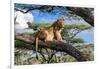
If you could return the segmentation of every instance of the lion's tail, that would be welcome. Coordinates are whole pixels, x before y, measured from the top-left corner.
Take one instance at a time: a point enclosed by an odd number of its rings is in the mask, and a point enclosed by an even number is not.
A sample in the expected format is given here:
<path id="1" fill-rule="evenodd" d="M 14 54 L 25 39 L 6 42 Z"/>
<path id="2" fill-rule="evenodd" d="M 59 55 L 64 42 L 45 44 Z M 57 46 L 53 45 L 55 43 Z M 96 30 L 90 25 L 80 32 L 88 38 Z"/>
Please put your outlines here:
<path id="1" fill-rule="evenodd" d="M 36 45 L 35 43 L 36 47 L 36 53 L 38 49 L 38 36 L 36 39 Z"/>
<path id="2" fill-rule="evenodd" d="M 36 52 L 36 57 L 38 60 L 38 53 L 37 55 L 38 47 L 38 38 L 37 36 L 35 40 Z"/>

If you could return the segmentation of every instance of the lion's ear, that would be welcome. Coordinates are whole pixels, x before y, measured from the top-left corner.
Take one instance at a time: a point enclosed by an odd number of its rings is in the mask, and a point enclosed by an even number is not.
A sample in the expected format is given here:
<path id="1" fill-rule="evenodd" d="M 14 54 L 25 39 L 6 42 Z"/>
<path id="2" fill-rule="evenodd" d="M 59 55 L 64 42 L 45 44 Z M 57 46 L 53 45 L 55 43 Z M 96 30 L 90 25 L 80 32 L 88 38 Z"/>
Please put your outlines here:
<path id="1" fill-rule="evenodd" d="M 60 21 L 59 20 L 58 18 L 56 22 Z"/>

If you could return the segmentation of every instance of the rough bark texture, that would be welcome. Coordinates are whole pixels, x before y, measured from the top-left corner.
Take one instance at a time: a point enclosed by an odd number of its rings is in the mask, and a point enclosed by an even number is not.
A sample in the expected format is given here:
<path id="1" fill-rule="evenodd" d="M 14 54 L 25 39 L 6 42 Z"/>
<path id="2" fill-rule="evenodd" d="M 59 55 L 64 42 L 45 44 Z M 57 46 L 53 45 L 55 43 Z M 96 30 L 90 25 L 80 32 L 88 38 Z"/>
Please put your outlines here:
<path id="1" fill-rule="evenodd" d="M 38 44 L 39 48 L 48 48 L 58 51 L 65 52 L 77 59 L 77 61 L 86 61 L 86 59 L 83 55 L 83 53 L 78 50 L 74 47 L 70 45 L 65 44 L 67 43 L 61 42 L 45 42 L 39 41 L 39 46 Z M 26 38 L 22 36 L 18 36 L 18 35 L 14 38 L 16 39 L 24 42 L 28 44 L 29 45 L 20 46 L 16 46 L 18 47 L 22 48 L 20 47 L 24 48 L 22 47 L 29 49 L 35 49 L 35 44 L 34 46 L 35 42 L 34 44 L 34 38 L 29 39 L 31 38 Z"/>

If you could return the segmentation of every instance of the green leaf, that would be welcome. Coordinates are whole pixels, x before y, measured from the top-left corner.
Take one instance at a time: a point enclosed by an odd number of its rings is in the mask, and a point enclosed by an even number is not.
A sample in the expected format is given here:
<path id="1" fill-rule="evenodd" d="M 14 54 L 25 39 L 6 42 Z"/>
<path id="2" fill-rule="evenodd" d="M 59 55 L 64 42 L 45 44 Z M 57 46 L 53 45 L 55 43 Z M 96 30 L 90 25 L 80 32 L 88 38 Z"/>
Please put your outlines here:
<path id="1" fill-rule="evenodd" d="M 80 38 L 73 38 L 69 41 L 72 43 L 84 43 L 84 40 Z"/>

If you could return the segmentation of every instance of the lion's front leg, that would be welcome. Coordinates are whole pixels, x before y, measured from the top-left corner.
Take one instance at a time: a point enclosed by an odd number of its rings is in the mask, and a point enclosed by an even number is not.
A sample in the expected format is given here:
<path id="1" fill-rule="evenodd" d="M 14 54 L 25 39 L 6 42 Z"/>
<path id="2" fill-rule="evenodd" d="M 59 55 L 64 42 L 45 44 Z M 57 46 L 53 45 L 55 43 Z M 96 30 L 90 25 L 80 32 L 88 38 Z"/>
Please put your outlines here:
<path id="1" fill-rule="evenodd" d="M 55 34 L 55 39 L 58 41 L 62 41 L 62 37 L 60 32 L 58 31 L 56 31 Z"/>

